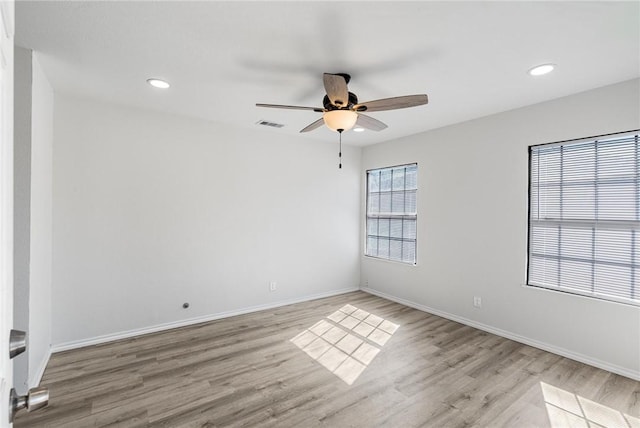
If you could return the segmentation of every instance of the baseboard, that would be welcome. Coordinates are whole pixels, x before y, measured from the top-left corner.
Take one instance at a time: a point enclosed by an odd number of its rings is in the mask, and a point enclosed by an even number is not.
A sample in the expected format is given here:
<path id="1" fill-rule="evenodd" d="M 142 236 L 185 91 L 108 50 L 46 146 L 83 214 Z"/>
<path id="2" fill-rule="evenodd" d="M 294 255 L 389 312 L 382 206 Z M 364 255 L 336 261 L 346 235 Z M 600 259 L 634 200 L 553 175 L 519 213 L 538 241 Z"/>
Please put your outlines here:
<path id="1" fill-rule="evenodd" d="M 360 290 L 379 297 L 396 302 L 409 307 L 463 324 L 521 343 L 556 354 L 567 358 L 636 380 L 640 380 L 640 372 L 636 372 L 623 367 L 612 364 L 553 345 L 532 339 L 504 330 L 472 320 L 445 312 L 382 292 L 365 287 L 361 287 Z"/>
<path id="2" fill-rule="evenodd" d="M 157 325 L 138 329 L 129 330 L 82 340 L 60 343 L 52 346 L 51 353 L 55 353 L 119 340 L 141 335 L 158 332 L 215 320 L 276 308 L 292 304 L 305 302 L 352 292 L 359 291 L 359 287 L 352 287 L 291 299 L 229 311 L 167 323 Z"/>
<path id="3" fill-rule="evenodd" d="M 37 387 L 40 383 L 44 374 L 46 368 L 52 354 L 52 350 L 49 346 L 46 356 L 42 360 L 36 372 L 28 379 L 29 388 Z"/>

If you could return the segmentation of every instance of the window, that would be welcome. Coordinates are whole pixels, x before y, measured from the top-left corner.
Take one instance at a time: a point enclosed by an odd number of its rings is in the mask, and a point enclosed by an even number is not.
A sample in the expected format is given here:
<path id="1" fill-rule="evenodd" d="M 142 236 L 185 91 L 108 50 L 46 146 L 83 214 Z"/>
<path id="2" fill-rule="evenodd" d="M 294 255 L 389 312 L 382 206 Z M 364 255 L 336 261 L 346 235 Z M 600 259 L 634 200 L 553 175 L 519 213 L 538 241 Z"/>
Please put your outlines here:
<path id="1" fill-rule="evenodd" d="M 417 187 L 417 164 L 411 164 L 367 171 L 367 202 L 366 225 L 367 236 L 365 254 L 368 256 L 414 264 L 416 263 L 416 233 L 417 211 L 416 199 Z"/>
<path id="2" fill-rule="evenodd" d="M 640 301 L 640 186 L 639 178 L 640 154 L 638 132 L 604 136 L 598 139 L 580 140 L 530 147 L 528 284 L 556 290 L 638 305 Z"/>

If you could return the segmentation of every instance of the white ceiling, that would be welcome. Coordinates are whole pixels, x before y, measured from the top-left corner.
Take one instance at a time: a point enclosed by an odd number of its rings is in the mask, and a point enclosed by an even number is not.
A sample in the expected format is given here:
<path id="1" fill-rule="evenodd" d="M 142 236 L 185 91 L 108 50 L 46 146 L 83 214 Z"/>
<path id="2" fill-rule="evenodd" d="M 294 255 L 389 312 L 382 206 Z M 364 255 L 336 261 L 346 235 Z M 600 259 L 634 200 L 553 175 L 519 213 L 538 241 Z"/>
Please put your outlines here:
<path id="1" fill-rule="evenodd" d="M 345 133 L 343 143 L 359 145 L 372 144 L 626 80 L 640 76 L 640 2 L 312 2 L 174 1 L 142 2 L 18 1 L 16 5 L 16 43 L 39 52 L 39 61 L 57 92 L 118 103 L 299 137 L 335 141 L 336 135 L 324 127 L 305 135 L 297 131 L 321 116 L 315 112 L 256 108 L 255 102 L 322 107 L 322 72 L 345 72 L 353 75 L 349 88 L 361 101 L 427 92 L 430 101 L 427 106 L 369 114 L 390 126 L 381 132 Z M 550 75 L 534 78 L 525 73 L 531 66 L 549 62 L 557 64 L 557 70 Z M 163 77 L 173 85 L 168 91 L 156 90 L 145 83 L 148 77 Z M 282 129 L 260 127 L 255 123 L 261 119 L 286 124 Z"/>

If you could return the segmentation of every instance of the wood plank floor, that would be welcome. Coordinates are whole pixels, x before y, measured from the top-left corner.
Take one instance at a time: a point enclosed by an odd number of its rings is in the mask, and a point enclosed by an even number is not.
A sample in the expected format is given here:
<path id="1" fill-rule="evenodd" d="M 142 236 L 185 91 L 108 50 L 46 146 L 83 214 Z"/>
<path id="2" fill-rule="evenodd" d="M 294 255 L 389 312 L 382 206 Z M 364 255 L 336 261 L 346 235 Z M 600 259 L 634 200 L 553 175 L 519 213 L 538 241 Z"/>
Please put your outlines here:
<path id="1" fill-rule="evenodd" d="M 186 427 L 250 426 L 271 427 L 581 427 L 640 427 L 640 386 L 639 382 L 361 292 L 342 295 L 105 344 L 53 354 L 41 384 L 50 388 L 50 405 L 42 411 L 19 414 L 15 427 L 138 427 L 149 426 Z"/>

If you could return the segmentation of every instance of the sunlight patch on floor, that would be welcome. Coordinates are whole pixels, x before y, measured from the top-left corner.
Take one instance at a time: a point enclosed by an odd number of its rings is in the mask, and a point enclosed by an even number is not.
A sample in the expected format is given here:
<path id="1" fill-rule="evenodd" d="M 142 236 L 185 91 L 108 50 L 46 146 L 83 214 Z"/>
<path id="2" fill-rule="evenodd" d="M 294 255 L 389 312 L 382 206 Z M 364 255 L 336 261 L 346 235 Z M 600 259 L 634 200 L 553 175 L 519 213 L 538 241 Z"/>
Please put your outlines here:
<path id="1" fill-rule="evenodd" d="M 541 386 L 549 419 L 552 427 L 579 427 L 590 428 L 594 427 L 615 428 L 640 428 L 640 419 L 611 408 L 554 386 L 541 382 Z"/>
<path id="2" fill-rule="evenodd" d="M 373 360 L 387 342 L 400 326 L 354 306 L 348 304 L 294 337 L 290 341 L 350 386 Z"/>

